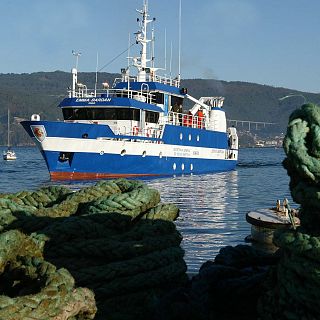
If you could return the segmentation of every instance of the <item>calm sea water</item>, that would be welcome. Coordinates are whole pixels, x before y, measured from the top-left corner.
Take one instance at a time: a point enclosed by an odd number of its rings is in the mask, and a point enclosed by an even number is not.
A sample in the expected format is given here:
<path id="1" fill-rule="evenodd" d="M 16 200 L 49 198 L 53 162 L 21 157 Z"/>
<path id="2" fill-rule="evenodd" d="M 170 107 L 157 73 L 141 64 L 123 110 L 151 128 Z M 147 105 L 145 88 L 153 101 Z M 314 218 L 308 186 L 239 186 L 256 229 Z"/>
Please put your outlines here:
<path id="1" fill-rule="evenodd" d="M 241 149 L 239 163 L 236 170 L 230 172 L 145 180 L 147 184 L 159 190 L 161 194 L 162 201 L 166 203 L 171 202 L 177 204 L 180 209 L 180 216 L 176 223 L 183 236 L 183 241 L 182 245 L 185 250 L 185 259 L 187 263 L 189 272 L 197 272 L 199 268 L 205 261 L 213 259 L 222 247 L 229 245 L 245 244 L 245 238 L 250 232 L 250 226 L 245 219 L 245 213 L 256 208 L 275 206 L 276 200 L 286 198 L 291 199 L 288 186 L 289 180 L 286 172 L 281 163 L 285 156 L 282 149 L 260 148 L 258 149 Z M 18 159 L 13 162 L 0 161 L 0 193 L 5 193 L 36 189 L 42 186 L 55 183 L 50 181 L 45 163 L 37 149 L 32 147 L 15 148 Z M 79 187 L 93 183 L 93 181 L 63 182 L 63 184 L 73 187 Z M 0 148 L 1 153 L 5 148 Z"/>

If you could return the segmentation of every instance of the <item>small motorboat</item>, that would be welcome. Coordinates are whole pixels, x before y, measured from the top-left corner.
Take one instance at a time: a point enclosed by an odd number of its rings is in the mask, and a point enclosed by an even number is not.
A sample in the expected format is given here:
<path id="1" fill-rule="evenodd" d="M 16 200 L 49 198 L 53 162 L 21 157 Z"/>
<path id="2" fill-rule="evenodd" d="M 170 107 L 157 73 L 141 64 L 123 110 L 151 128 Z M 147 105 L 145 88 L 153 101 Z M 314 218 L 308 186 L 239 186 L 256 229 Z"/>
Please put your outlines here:
<path id="1" fill-rule="evenodd" d="M 251 211 L 246 214 L 246 220 L 251 226 L 251 233 L 250 240 L 269 245 L 273 245 L 273 235 L 274 231 L 278 229 L 291 228 L 295 228 L 300 225 L 300 221 L 298 217 L 298 210 L 289 208 L 288 201 L 289 200 L 285 199 L 281 207 L 280 200 L 277 200 L 277 204 L 275 208 L 262 208 Z"/>
<path id="2" fill-rule="evenodd" d="M 11 160 L 16 160 L 17 158 L 15 152 L 12 150 L 9 149 L 3 153 L 3 159 L 8 161 Z"/>

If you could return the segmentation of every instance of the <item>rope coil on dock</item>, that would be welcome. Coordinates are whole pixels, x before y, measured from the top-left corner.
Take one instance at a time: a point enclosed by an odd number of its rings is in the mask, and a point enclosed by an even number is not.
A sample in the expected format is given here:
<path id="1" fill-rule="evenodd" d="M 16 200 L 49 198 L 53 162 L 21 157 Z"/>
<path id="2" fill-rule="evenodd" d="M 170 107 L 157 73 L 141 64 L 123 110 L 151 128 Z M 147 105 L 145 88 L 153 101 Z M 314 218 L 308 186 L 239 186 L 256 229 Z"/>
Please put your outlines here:
<path id="1" fill-rule="evenodd" d="M 63 320 L 78 316 L 82 319 L 94 319 L 96 311 L 96 307 L 93 293 L 89 289 L 83 288 L 74 288 L 74 280 L 70 273 L 65 269 L 58 269 L 53 265 L 43 259 L 41 251 L 31 237 L 26 236 L 17 230 L 11 230 L 0 235 L 0 277 L 1 281 L 0 312 L 0 319 L 14 320 L 33 319 L 58 319 Z"/>
<path id="2" fill-rule="evenodd" d="M 320 217 L 319 213 L 320 203 L 320 107 L 313 104 L 305 104 L 299 109 L 293 112 L 290 117 L 286 135 L 283 145 L 287 157 L 283 163 L 290 177 L 290 188 L 292 197 L 295 202 L 301 204 L 299 215 L 301 226 L 294 230 L 277 230 L 274 235 L 274 244 L 281 248 L 282 255 L 277 266 L 271 271 L 265 294 L 261 299 L 258 308 L 261 319 L 298 319 L 320 319 L 318 304 L 320 293 Z"/>
<path id="3" fill-rule="evenodd" d="M 66 270 L 74 279 L 75 285 L 88 288 L 79 290 L 93 291 L 98 309 L 96 319 L 116 316 L 121 319 L 147 316 L 152 312 L 153 302 L 169 288 L 186 281 L 186 265 L 183 259 L 184 252 L 180 246 L 182 238 L 172 221 L 177 218 L 179 211 L 175 205 L 160 203 L 159 191 L 149 188 L 141 182 L 119 179 L 111 181 L 101 181 L 92 186 L 74 192 L 64 187 L 52 187 L 42 188 L 37 191 L 0 195 L 0 231 L 4 234 L 18 229 L 32 238 L 32 242 L 47 262 L 54 266 L 55 270 Z M 132 304 L 139 296 L 141 300 L 138 305 Z M 126 300 L 127 296 L 134 297 L 131 302 Z M 0 311 L 3 306 L 0 299 Z"/>

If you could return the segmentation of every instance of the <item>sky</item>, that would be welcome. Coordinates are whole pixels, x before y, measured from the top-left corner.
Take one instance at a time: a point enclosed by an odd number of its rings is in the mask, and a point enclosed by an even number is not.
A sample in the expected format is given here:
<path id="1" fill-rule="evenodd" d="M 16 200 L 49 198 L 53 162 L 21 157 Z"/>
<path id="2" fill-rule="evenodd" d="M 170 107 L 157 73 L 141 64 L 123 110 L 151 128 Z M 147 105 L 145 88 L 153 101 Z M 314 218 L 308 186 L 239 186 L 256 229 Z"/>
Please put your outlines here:
<path id="1" fill-rule="evenodd" d="M 308 92 L 320 93 L 320 0 L 182 0 L 181 55 L 181 78 L 186 79 L 202 78 L 229 81 L 244 81 Z M 71 50 L 81 53 L 78 65 L 79 72 L 99 70 L 114 73 L 120 72 L 120 68 L 127 66 L 127 52 L 119 54 L 127 50 L 129 38 L 134 42 L 134 32 L 139 31 L 136 19 L 139 15 L 134 9 L 142 9 L 142 0 L 0 0 L 0 37 L 2 41 L 0 49 L 0 73 L 26 73 L 61 70 L 69 72 L 76 62 Z M 150 17 L 155 17 L 155 59 L 157 67 L 164 68 L 163 74 L 170 75 L 170 70 L 173 75 L 178 74 L 179 12 L 179 0 L 148 0 Z M 141 48 L 136 45 L 130 49 L 130 56 L 136 56 Z M 170 65 L 171 48 L 172 46 L 172 61 Z"/>

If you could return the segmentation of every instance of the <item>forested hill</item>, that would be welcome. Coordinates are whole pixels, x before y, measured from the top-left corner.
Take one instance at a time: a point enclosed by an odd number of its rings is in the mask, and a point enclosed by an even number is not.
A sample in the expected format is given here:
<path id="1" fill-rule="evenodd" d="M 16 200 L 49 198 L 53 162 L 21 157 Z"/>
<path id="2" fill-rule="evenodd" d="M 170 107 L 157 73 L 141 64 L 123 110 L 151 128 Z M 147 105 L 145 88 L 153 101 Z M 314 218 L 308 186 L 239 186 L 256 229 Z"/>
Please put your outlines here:
<path id="1" fill-rule="evenodd" d="M 269 127 L 270 133 L 284 132 L 287 124 L 290 113 L 304 102 L 302 95 L 310 102 L 320 102 L 320 94 L 314 94 L 282 88 L 243 82 L 230 82 L 214 80 L 193 79 L 191 80 L 183 80 L 181 87 L 186 87 L 191 95 L 197 98 L 204 96 L 225 96 L 224 106 L 228 119 L 247 120 L 260 122 L 274 122 L 279 125 Z M 55 72 L 41 72 L 29 74 L 0 74 L 0 144 L 6 144 L 6 137 L 7 109 L 10 108 L 11 118 L 12 141 L 13 145 L 21 145 L 30 143 L 30 139 L 24 132 L 18 121 L 22 118 L 29 119 L 31 115 L 35 113 L 40 114 L 42 119 L 52 120 L 61 119 L 61 112 L 57 105 L 66 95 L 67 88 L 71 86 L 71 73 L 57 71 Z M 88 88 L 94 88 L 95 73 L 78 73 L 78 81 L 87 85 Z M 108 81 L 111 85 L 116 74 L 99 73 L 98 80 L 101 88 L 101 82 Z M 279 102 L 279 98 L 291 94 L 299 95 Z M 186 100 L 185 109 L 193 104 Z"/>

